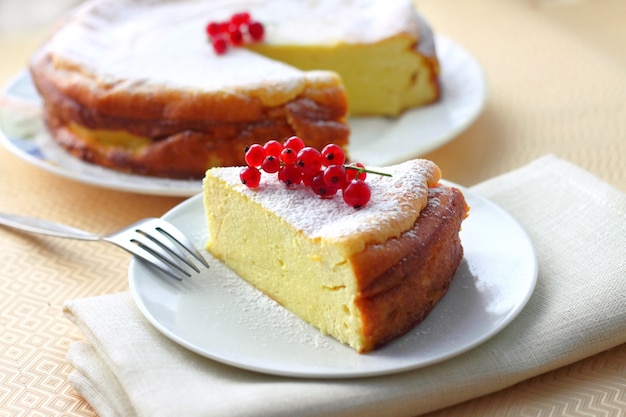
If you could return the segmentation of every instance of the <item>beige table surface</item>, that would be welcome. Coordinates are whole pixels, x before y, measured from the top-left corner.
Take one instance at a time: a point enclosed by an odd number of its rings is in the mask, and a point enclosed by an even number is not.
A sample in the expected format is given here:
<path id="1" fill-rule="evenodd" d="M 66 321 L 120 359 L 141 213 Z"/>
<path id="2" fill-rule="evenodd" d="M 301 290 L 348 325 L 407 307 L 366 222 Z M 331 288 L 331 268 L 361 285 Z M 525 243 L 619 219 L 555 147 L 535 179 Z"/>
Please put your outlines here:
<path id="1" fill-rule="evenodd" d="M 422 0 L 417 4 L 437 31 L 459 42 L 476 57 L 486 72 L 490 92 L 483 114 L 464 132 L 448 144 L 425 156 L 439 163 L 447 179 L 468 186 L 520 166 L 549 152 L 579 165 L 626 193 L 626 10 L 626 0 Z M 70 299 L 127 290 L 128 255 L 115 247 L 12 233 L 0 228 L 0 416 L 94 416 L 90 407 L 69 385 L 66 378 L 70 370 L 64 358 L 70 343 L 83 337 L 61 313 L 61 306 Z M 493 394 L 436 412 L 430 416 L 609 416 L 626 415 L 626 344 Z M 148 196 L 95 188 L 50 174 L 0 148 L 0 210 L 51 219 L 104 234 L 145 216 L 159 216 L 180 202 L 180 198 Z M 0 83 L 4 85 L 25 66 L 29 55 L 50 29 L 49 19 L 58 11 L 44 9 L 32 19 L 10 19 L 8 13 L 51 4 L 44 0 L 1 0 L 0 5 Z M 56 4 L 63 7 L 73 0 Z"/>

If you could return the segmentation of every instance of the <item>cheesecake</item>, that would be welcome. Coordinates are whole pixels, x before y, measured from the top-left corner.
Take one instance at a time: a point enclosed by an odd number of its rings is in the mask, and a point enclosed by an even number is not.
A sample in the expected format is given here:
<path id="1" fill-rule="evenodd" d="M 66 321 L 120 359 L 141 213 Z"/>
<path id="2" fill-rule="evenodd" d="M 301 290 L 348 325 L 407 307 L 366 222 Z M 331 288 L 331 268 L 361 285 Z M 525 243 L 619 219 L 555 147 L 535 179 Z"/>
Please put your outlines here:
<path id="1" fill-rule="evenodd" d="M 209 237 L 205 248 L 246 281 L 317 329 L 361 353 L 372 351 L 405 334 L 426 318 L 447 291 L 463 255 L 459 232 L 463 220 L 469 212 L 461 190 L 440 183 L 440 169 L 430 161 L 418 159 L 378 169 L 388 175 L 369 175 L 366 180 L 371 190 L 370 202 L 358 209 L 348 206 L 338 195 L 322 199 L 306 186 L 287 187 L 273 175 L 264 175 L 258 186 L 251 188 L 241 183 L 239 167 L 209 168 L 203 181 L 204 202 Z"/>
<path id="2" fill-rule="evenodd" d="M 409 0 L 340 2 L 332 1 L 243 0 L 235 2 L 224 0 L 161 0 L 149 1 L 119 0 L 89 0 L 67 15 L 30 59 L 31 78 L 42 99 L 44 119 L 52 138 L 69 153 L 87 162 L 134 174 L 187 179 L 202 178 L 207 167 L 243 164 L 240 149 L 258 138 L 299 136 L 318 149 L 331 142 L 347 147 L 350 138 L 348 115 L 396 116 L 406 109 L 436 101 L 440 95 L 438 79 L 439 70 L 432 33 Z M 217 53 L 206 35 L 207 23 L 225 20 L 243 10 L 265 26 L 264 39 Z"/>

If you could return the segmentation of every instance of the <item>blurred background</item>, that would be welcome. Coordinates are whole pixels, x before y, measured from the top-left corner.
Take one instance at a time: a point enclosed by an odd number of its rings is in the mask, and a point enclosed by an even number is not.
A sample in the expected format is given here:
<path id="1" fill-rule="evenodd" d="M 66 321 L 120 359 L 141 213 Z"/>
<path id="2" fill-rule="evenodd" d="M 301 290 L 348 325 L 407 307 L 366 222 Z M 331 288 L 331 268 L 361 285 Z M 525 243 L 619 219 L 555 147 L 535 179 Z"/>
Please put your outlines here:
<path id="1" fill-rule="evenodd" d="M 50 24 L 50 22 L 67 10 L 80 2 L 82 0 L 0 0 L 0 33 L 4 34 L 14 32 L 34 30 Z"/>
<path id="2" fill-rule="evenodd" d="M 525 3 L 528 8 L 536 10 L 546 18 L 585 42 L 619 60 L 621 65 L 626 66 L 626 41 L 623 37 L 621 27 L 626 23 L 626 0 L 502 0 L 503 3 Z M 83 0 L 0 0 L 0 82 L 2 86 L 17 72 L 24 69 L 29 55 L 51 30 L 54 21 L 71 8 L 79 4 Z M 435 18 L 438 13 L 454 14 L 458 7 L 464 8 L 473 2 L 484 3 L 480 0 L 416 0 L 417 5 L 438 29 Z M 459 13 L 465 20 L 467 15 Z"/>
<path id="3" fill-rule="evenodd" d="M 38 46 L 51 30 L 55 21 L 68 10 L 78 4 L 82 0 L 0 0 L 0 90 L 4 88 L 8 81 L 18 72 L 26 68 L 28 58 L 34 49 Z"/>
<path id="4" fill-rule="evenodd" d="M 447 174 L 448 179 L 466 185 L 471 185 L 509 169 L 514 160 L 516 164 L 559 150 L 561 156 L 574 162 L 618 186 L 626 187 L 626 170 L 616 170 L 609 174 L 588 155 L 606 147 L 614 148 L 623 142 L 624 110 L 621 100 L 622 74 L 626 74 L 626 0 L 413 0 L 436 32 L 453 39 L 470 52 L 485 69 L 489 86 L 489 92 L 485 110 L 471 128 L 459 135 L 453 143 L 423 156 L 437 161 Z M 28 66 L 29 57 L 52 30 L 55 20 L 84 0 L 0 0 L 0 91 Z M 621 165 L 621 152 L 613 152 L 612 163 Z M 501 140 L 512 135 L 521 137 L 520 141 Z M 543 129 L 546 125 L 550 132 L 547 136 Z M 563 146 L 564 140 L 572 145 Z"/>

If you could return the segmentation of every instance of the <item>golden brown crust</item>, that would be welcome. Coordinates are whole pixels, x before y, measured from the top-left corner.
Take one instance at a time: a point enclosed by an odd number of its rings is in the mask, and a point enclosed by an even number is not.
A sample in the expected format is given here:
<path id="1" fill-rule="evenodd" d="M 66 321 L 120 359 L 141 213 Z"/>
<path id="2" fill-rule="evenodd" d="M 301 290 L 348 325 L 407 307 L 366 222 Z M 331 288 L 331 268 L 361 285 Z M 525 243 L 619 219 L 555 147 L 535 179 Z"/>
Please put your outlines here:
<path id="1" fill-rule="evenodd" d="M 413 228 L 398 238 L 391 239 L 383 244 L 367 246 L 366 250 L 352 257 L 351 262 L 359 281 L 359 292 L 356 303 L 361 312 L 364 336 L 366 340 L 363 352 L 372 350 L 404 334 L 427 317 L 430 312 L 447 291 L 463 255 L 463 250 L 458 234 L 462 220 L 467 216 L 468 208 L 461 192 L 455 188 L 444 186 L 440 186 L 431 189 L 427 206 L 422 211 Z"/>
<path id="2" fill-rule="evenodd" d="M 46 124 L 57 142 L 70 153 L 85 161 L 114 169 L 138 174 L 172 178 L 193 179 L 202 179 L 207 167 L 244 165 L 243 155 L 245 147 L 261 138 L 284 138 L 294 135 L 309 138 L 308 143 L 319 149 L 332 142 L 343 146 L 347 145 L 348 128 L 340 122 L 312 120 L 294 114 L 289 109 L 285 109 L 286 120 L 273 120 L 239 126 L 216 124 L 212 132 L 206 132 L 187 130 L 154 140 L 149 145 L 139 149 L 103 146 L 75 134 L 62 120 L 46 114 Z"/>
<path id="3" fill-rule="evenodd" d="M 111 94 L 91 86 L 65 88 L 57 83 L 58 79 L 36 65 L 31 70 L 37 87 L 44 101 L 46 123 L 54 139 L 70 153 L 88 162 L 123 171 L 146 175 L 174 178 L 202 179 L 207 168 L 214 166 L 244 165 L 243 150 L 249 144 L 270 138 L 281 139 L 298 134 L 310 145 L 320 149 L 331 142 L 344 146 L 348 143 L 349 129 L 346 123 L 347 101 L 343 88 L 339 85 L 312 85 L 304 89 L 301 95 L 283 105 L 264 108 L 260 101 L 252 97 L 225 96 L 218 102 L 214 96 L 181 98 L 172 93 L 156 91 L 149 95 L 130 92 Z M 109 145 L 85 138 L 72 129 L 72 124 L 91 130 L 102 130 L 108 132 L 126 132 L 146 139 L 147 144 L 139 148 Z M 180 106 L 171 105 L 177 99 Z"/>

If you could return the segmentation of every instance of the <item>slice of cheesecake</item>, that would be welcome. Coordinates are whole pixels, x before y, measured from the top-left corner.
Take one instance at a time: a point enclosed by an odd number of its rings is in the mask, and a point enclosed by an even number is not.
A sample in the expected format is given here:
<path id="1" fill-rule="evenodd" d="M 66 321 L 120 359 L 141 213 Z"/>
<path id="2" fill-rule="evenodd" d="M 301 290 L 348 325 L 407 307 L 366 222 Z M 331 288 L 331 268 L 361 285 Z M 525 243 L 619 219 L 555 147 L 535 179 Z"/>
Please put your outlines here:
<path id="1" fill-rule="evenodd" d="M 204 180 L 205 203 L 209 237 L 206 247 L 208 251 L 257 288 L 312 325 L 360 352 L 370 351 L 404 334 L 424 319 L 446 292 L 463 254 L 458 232 L 468 209 L 462 194 L 458 189 L 439 184 L 440 172 L 434 163 L 424 160 L 415 160 L 380 169 L 392 177 L 371 175 L 366 179 L 371 189 L 371 199 L 367 205 L 357 210 L 345 204 L 340 196 L 323 200 L 306 187 L 287 188 L 272 175 L 264 175 L 259 186 L 251 189 L 242 184 L 239 178 L 240 168 L 213 168 L 208 171 Z"/>

